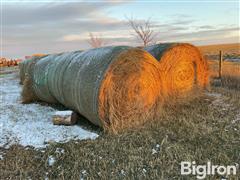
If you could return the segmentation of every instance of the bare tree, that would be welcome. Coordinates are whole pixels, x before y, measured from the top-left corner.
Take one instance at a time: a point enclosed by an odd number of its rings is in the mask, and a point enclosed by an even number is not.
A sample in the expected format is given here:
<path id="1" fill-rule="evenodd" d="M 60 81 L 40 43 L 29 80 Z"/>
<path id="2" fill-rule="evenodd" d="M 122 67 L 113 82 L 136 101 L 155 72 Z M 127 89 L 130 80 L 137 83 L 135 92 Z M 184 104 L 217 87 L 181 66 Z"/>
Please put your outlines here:
<path id="1" fill-rule="evenodd" d="M 103 39 L 97 36 L 95 36 L 91 33 L 89 33 L 89 39 L 88 43 L 93 47 L 96 48 L 101 47 L 105 44 Z"/>
<path id="2" fill-rule="evenodd" d="M 153 27 L 153 23 L 151 22 L 151 18 L 147 19 L 148 20 L 142 21 L 140 22 L 135 19 L 131 18 L 132 19 L 128 18 L 127 17 L 129 24 L 134 31 L 135 33 L 134 35 L 142 41 L 144 47 L 154 42 L 155 42 L 155 38 L 157 34 L 154 32 Z"/>

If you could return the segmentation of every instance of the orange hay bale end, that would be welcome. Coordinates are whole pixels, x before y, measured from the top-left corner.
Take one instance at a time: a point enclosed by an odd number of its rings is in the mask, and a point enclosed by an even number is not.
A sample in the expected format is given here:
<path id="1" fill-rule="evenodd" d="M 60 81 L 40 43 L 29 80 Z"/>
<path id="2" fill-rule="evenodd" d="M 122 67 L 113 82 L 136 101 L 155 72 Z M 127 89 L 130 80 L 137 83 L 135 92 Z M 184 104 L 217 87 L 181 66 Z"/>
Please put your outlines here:
<path id="1" fill-rule="evenodd" d="M 178 96 L 189 94 L 187 93 L 194 90 L 205 89 L 208 85 L 208 68 L 207 61 L 203 57 L 198 49 L 194 46 L 189 44 L 179 43 L 169 43 L 167 44 L 161 44 L 150 46 L 145 49 L 153 55 L 159 62 L 159 68 L 163 73 L 164 83 L 166 87 L 166 95 L 180 97 Z"/>
<path id="2" fill-rule="evenodd" d="M 145 122 L 154 118 L 157 114 L 156 108 L 159 106 L 163 99 L 160 93 L 162 88 L 162 84 L 161 75 L 158 69 L 158 62 L 148 53 L 142 50 L 134 49 L 130 49 L 130 50 L 123 52 L 116 58 L 115 62 L 111 64 L 102 82 L 99 94 L 99 114 L 103 125 L 106 130 L 114 132 L 118 132 L 123 129 L 136 127 L 143 124 Z"/>

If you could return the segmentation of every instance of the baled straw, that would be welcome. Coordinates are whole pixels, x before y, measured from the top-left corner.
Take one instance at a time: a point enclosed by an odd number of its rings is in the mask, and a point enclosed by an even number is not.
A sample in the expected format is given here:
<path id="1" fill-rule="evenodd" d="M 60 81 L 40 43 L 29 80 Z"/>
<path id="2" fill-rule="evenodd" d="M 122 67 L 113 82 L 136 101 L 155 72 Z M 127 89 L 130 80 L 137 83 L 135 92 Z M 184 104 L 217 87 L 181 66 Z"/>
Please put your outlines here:
<path id="1" fill-rule="evenodd" d="M 161 74 L 160 74 L 157 61 L 150 54 L 143 50 L 138 49 L 125 46 L 119 46 L 115 47 L 106 47 L 94 49 L 82 52 L 76 52 L 64 53 L 60 55 L 50 55 L 41 59 L 35 64 L 33 73 L 31 74 L 33 90 L 38 99 L 51 103 L 60 103 L 84 116 L 93 123 L 102 127 L 109 132 L 118 132 L 124 129 L 136 127 L 153 118 L 157 115 L 158 105 L 162 99 L 160 94 L 162 86 Z"/>
<path id="2" fill-rule="evenodd" d="M 159 102 L 163 100 L 159 93 L 162 88 L 162 84 L 161 75 L 158 69 L 158 65 L 154 59 L 151 55 L 144 51 L 135 49 L 132 49 L 127 51 L 123 52 L 117 56 L 115 61 L 109 67 L 101 84 L 99 95 L 99 112 L 100 118 L 104 127 L 109 130 L 115 132 L 124 129 L 141 125 L 148 120 L 154 118 L 157 114 Z"/>
<path id="3" fill-rule="evenodd" d="M 144 48 L 155 57 L 159 62 L 159 68 L 163 73 L 164 83 L 167 88 L 165 94 L 171 97 L 179 97 L 189 95 L 190 92 L 197 90 L 206 88 L 208 85 L 208 70 L 207 61 L 203 57 L 198 49 L 194 46 L 190 44 L 182 43 L 167 43 L 163 44 L 158 44 Z"/>

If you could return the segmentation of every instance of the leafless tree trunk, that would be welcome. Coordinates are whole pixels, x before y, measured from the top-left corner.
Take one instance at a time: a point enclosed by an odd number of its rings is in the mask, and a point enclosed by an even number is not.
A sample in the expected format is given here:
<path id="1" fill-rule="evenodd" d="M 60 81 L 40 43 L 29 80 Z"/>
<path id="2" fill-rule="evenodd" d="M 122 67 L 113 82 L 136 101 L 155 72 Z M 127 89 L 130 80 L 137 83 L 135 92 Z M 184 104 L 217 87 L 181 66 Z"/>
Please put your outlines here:
<path id="1" fill-rule="evenodd" d="M 91 33 L 89 33 L 89 39 L 88 43 L 94 48 L 102 47 L 105 43 L 104 42 L 102 38 L 95 36 Z"/>
<path id="2" fill-rule="evenodd" d="M 155 42 L 155 38 L 157 34 L 154 32 L 153 27 L 153 23 L 152 23 L 150 18 L 147 20 L 141 22 L 137 22 L 137 20 L 132 18 L 131 19 L 127 18 L 130 25 L 132 29 L 133 29 L 135 33 L 134 35 L 142 41 L 144 47 Z"/>

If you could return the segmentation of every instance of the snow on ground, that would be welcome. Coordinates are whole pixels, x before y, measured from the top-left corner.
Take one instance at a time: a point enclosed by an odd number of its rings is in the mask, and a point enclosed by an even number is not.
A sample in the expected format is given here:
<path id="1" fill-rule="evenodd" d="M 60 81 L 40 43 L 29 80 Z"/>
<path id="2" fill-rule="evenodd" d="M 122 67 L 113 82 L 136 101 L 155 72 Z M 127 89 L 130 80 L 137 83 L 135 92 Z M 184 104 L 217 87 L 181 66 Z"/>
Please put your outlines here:
<path id="1" fill-rule="evenodd" d="M 227 110 L 228 108 L 232 108 L 230 107 L 231 105 L 226 102 L 226 96 L 225 98 L 222 94 L 218 93 L 206 93 L 207 95 L 214 98 L 214 99 L 211 104 L 218 107 L 221 107 L 222 110 Z"/>
<path id="2" fill-rule="evenodd" d="M 50 166 L 54 166 L 52 165 L 56 162 L 56 158 L 55 160 L 54 155 L 53 157 L 52 155 L 48 157 L 48 165 Z"/>
<path id="3" fill-rule="evenodd" d="M 73 112 L 69 110 L 67 111 L 56 111 L 54 115 L 57 116 L 70 116 L 72 113 Z"/>
<path id="4" fill-rule="evenodd" d="M 15 73 L 5 74 L 0 76 L 0 147 L 8 148 L 14 144 L 20 144 L 24 146 L 32 146 L 36 148 L 45 148 L 49 142 L 66 142 L 72 139 L 94 139 L 99 136 L 95 133 L 85 130 L 78 125 L 70 126 L 57 126 L 52 124 L 52 115 L 54 115 L 57 110 L 51 107 L 39 105 L 40 104 L 21 104 L 20 97 L 21 87 Z"/>

